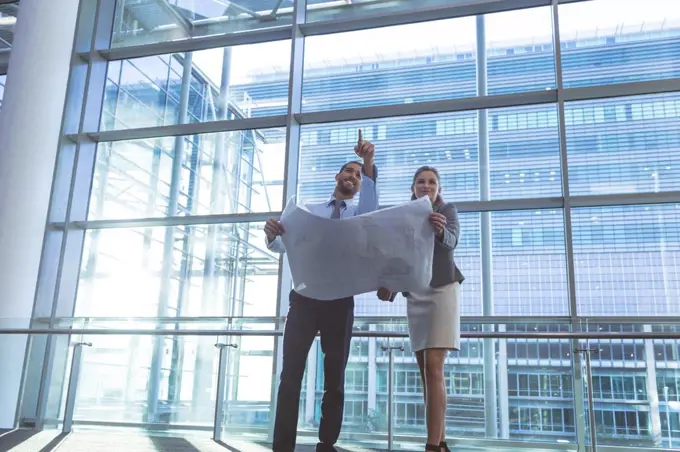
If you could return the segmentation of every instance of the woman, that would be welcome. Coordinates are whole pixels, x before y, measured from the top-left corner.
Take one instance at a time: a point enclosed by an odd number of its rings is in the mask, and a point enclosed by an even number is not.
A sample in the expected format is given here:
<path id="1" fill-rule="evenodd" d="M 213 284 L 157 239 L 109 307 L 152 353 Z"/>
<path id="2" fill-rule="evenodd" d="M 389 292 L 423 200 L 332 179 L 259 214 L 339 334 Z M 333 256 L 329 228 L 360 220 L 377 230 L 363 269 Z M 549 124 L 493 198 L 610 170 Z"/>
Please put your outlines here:
<path id="1" fill-rule="evenodd" d="M 459 241 L 460 227 L 456 207 L 451 203 L 445 203 L 442 198 L 439 173 L 434 167 L 424 166 L 416 170 L 411 188 L 412 192 L 412 200 L 426 196 L 430 198 L 433 208 L 429 218 L 435 234 L 435 244 L 433 258 L 432 277 L 429 288 L 422 292 L 405 293 L 407 300 L 407 315 L 411 348 L 415 353 L 424 387 L 424 394 L 426 409 L 427 438 L 426 451 L 450 452 L 445 440 L 445 427 L 447 396 L 444 375 L 444 363 L 449 350 L 459 350 L 460 342 L 460 307 L 459 303 L 460 285 L 465 279 L 453 261 L 453 252 Z M 396 295 L 386 288 L 381 288 L 378 292 L 378 297 L 382 300 L 393 300 Z"/>

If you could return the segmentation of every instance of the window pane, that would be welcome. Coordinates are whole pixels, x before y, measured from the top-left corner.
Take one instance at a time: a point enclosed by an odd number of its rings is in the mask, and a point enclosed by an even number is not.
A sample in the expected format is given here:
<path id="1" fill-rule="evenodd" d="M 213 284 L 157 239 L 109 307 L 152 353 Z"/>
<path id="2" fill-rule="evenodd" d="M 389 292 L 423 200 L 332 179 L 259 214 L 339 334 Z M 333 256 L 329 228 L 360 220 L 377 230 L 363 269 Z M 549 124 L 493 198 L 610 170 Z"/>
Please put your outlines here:
<path id="1" fill-rule="evenodd" d="M 132 46 L 219 34 L 233 33 L 288 25 L 292 25 L 292 2 L 282 2 L 275 0 L 242 0 L 228 1 L 202 0 L 136 0 L 136 1 L 117 1 L 112 41 L 112 47 Z M 264 15 L 268 20 L 262 20 Z"/>
<path id="2" fill-rule="evenodd" d="M 491 217 L 493 265 L 493 275 L 489 275 L 493 282 L 494 315 L 567 315 L 569 311 L 564 240 L 563 212 L 559 210 L 538 210 L 536 211 L 524 211 L 492 212 Z"/>
<path id="3" fill-rule="evenodd" d="M 100 143 L 98 147 L 89 216 L 90 220 L 140 218 L 174 216 L 277 211 L 282 207 L 282 184 L 284 169 L 285 133 L 284 129 L 267 129 L 229 132 L 181 137 L 165 137 L 153 139 Z M 173 165 L 176 157 L 175 148 L 179 145 L 181 150 L 182 167 L 175 184 L 173 184 Z M 171 209 L 169 203 L 176 198 L 177 208 Z"/>
<path id="4" fill-rule="evenodd" d="M 318 202 L 327 199 L 334 187 L 335 181 L 334 177 L 345 162 L 356 158 L 353 148 L 357 140 L 357 130 L 362 129 L 363 138 L 376 144 L 375 161 L 379 169 L 380 205 L 388 205 L 409 201 L 411 194 L 411 182 L 414 171 L 421 165 L 432 165 L 437 167 L 441 173 L 444 198 L 457 201 L 477 200 L 479 195 L 476 118 L 475 112 L 441 114 L 412 117 L 384 118 L 372 120 L 302 126 L 301 135 L 315 137 L 313 141 L 302 141 L 300 153 L 300 167 L 298 193 L 299 198 L 305 202 Z M 464 124 L 468 129 L 455 134 L 454 124 Z"/>
<path id="5" fill-rule="evenodd" d="M 290 40 L 223 48 L 217 48 L 193 52 L 187 115 L 187 121 L 191 123 L 227 119 L 239 119 L 257 116 L 287 114 L 288 87 L 290 60 Z M 180 116 L 180 100 L 184 59 L 184 54 L 168 54 L 111 62 L 108 67 L 104 106 L 100 127 L 101 131 L 177 124 Z M 226 95 L 229 101 L 228 112 L 221 101 Z"/>
<path id="6" fill-rule="evenodd" d="M 619 446 L 624 438 L 627 445 L 643 448 L 645 450 L 651 450 L 655 447 L 648 415 L 649 407 L 647 401 L 663 398 L 663 388 L 658 388 L 658 393 L 648 394 L 646 380 L 645 358 L 643 354 L 636 357 L 628 355 L 617 357 L 613 360 L 600 354 L 591 354 L 593 377 L 595 424 L 598 444 L 614 446 Z M 590 340 L 587 347 L 591 349 L 606 350 L 613 347 L 620 349 L 626 346 L 644 348 L 644 340 L 626 341 L 596 341 Z M 615 325 L 599 325 L 589 324 L 585 331 L 621 330 Z M 589 422 L 586 417 L 586 429 Z M 613 371 L 616 366 L 620 368 Z M 586 341 L 581 346 L 586 346 Z M 584 373 L 584 367 L 580 370 Z"/>
<path id="7" fill-rule="evenodd" d="M 0 68 L 4 73 L 7 68 L 6 65 L 9 59 L 4 56 L 8 55 L 11 50 L 14 43 L 14 34 L 17 22 L 18 12 L 18 0 L 10 0 L 0 3 L 0 54 L 2 54 L 2 58 L 0 58 L 3 64 Z M 0 101 L 2 96 L 0 91 Z"/>
<path id="8" fill-rule="evenodd" d="M 677 21 L 680 17 L 680 10 L 674 0 L 597 0 L 559 5 L 559 17 L 564 83 L 565 87 L 593 85 L 604 85 L 616 83 L 674 78 L 678 77 L 677 67 L 680 62 Z"/>
<path id="9" fill-rule="evenodd" d="M 680 204 L 665 205 L 621 206 L 575 209 L 572 215 L 577 304 L 580 315 L 650 316 L 664 315 L 676 315 L 680 313 L 677 291 L 680 281 L 680 275 L 676 261 L 680 252 Z"/>
<path id="10" fill-rule="evenodd" d="M 570 193 L 574 195 L 593 195 L 619 193 L 636 193 L 680 190 L 680 155 L 677 151 L 680 146 L 680 93 L 659 95 L 630 97 L 566 103 L 565 108 Z"/>
<path id="11" fill-rule="evenodd" d="M 550 7 L 541 7 L 485 15 L 485 28 L 487 63 L 487 85 L 488 94 L 503 94 L 530 91 L 537 91 L 555 88 L 555 63 L 552 42 L 552 16 Z"/>
<path id="12" fill-rule="evenodd" d="M 491 199 L 525 198 L 555 196 L 562 196 L 560 168 L 559 134 L 556 105 L 549 104 L 540 106 L 516 107 L 488 110 L 489 145 L 491 173 Z"/>
<path id="13" fill-rule="evenodd" d="M 75 317 L 131 317 L 262 316 L 276 316 L 276 308 L 279 256 L 264 250 L 263 224 L 240 223 L 216 225 L 90 230 L 86 233 L 76 304 Z M 247 275 L 247 279 L 240 279 L 233 275 Z"/>
<path id="14" fill-rule="evenodd" d="M 476 18 L 471 16 L 452 19 L 309 37 L 306 42 L 303 93 L 303 111 L 314 111 L 431 101 L 473 96 L 477 95 L 476 72 Z M 551 42 L 551 8 L 544 7 L 487 15 L 486 40 L 488 63 L 488 94 L 499 94 L 555 88 L 555 65 Z M 546 41 L 535 43 L 535 35 L 545 36 Z M 518 26 L 507 28 L 506 23 L 512 23 Z"/>
<path id="15" fill-rule="evenodd" d="M 349 2 L 333 0 L 307 0 L 307 21 L 311 22 L 342 19 L 354 19 L 367 16 L 408 11 L 416 11 L 422 9 L 428 9 L 441 6 L 448 6 L 457 2 L 463 2 L 466 0 L 419 0 L 416 2 L 409 0 L 397 0 L 393 1 L 375 0 L 354 0 Z"/>
<path id="16" fill-rule="evenodd" d="M 477 111 L 451 113 L 405 117 L 383 118 L 372 120 L 302 126 L 301 134 L 300 169 L 298 196 L 305 202 L 319 202 L 328 198 L 335 184 L 334 176 L 344 163 L 357 157 L 352 151 L 357 139 L 357 130 L 361 128 L 364 138 L 376 144 L 375 162 L 379 169 L 380 205 L 392 205 L 409 200 L 413 172 L 421 165 L 431 165 L 439 168 L 444 199 L 459 201 L 479 200 L 479 173 Z M 489 110 L 489 143 L 492 199 L 527 198 L 561 195 L 559 145 L 555 106 L 518 107 Z M 499 126 L 501 120 L 524 118 L 533 113 L 546 120 L 533 129 L 515 127 L 511 130 Z"/>
<path id="17" fill-rule="evenodd" d="M 430 22 L 356 31 L 344 33 L 309 37 L 306 42 L 303 93 L 303 111 L 315 111 L 428 101 L 476 96 L 475 20 L 474 16 Z"/>

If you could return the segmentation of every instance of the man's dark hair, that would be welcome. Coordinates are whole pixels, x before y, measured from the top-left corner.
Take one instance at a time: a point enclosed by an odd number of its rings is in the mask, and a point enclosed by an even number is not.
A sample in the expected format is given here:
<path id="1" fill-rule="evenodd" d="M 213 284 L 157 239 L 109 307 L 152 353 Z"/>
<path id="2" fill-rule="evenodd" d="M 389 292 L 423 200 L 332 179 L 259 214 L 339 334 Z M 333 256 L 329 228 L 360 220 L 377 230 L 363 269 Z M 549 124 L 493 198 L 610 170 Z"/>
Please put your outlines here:
<path id="1" fill-rule="evenodd" d="M 363 165 L 361 162 L 357 161 L 349 161 L 342 165 L 342 166 L 338 172 L 338 174 L 342 173 L 346 168 L 348 165 L 352 164 L 356 164 L 360 166 L 361 167 L 363 167 Z"/>

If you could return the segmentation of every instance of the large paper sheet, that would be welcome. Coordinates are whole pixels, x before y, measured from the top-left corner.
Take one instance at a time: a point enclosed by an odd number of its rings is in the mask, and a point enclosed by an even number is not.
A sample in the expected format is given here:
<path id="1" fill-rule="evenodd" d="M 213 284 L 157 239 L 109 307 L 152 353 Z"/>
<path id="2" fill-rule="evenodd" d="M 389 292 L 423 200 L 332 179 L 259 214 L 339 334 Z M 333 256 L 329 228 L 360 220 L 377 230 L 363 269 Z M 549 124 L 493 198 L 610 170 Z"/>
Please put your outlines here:
<path id="1" fill-rule="evenodd" d="M 431 279 L 434 242 L 434 232 L 427 217 L 433 211 L 428 197 L 424 197 L 405 204 L 341 220 L 332 220 L 313 215 L 305 208 L 290 201 L 282 214 L 281 221 L 285 229 L 282 239 L 286 249 L 296 291 L 305 296 L 321 300 L 337 299 L 374 291 L 381 287 L 385 287 L 395 292 L 408 291 L 422 291 L 428 287 Z"/>

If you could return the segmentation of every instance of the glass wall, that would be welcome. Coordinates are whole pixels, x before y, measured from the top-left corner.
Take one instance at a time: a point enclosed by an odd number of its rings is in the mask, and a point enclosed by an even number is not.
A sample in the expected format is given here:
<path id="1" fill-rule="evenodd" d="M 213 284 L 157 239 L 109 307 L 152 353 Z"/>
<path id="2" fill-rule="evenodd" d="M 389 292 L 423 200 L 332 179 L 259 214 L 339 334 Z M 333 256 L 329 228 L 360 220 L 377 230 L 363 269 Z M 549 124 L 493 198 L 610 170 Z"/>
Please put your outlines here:
<path id="1" fill-rule="evenodd" d="M 522 333 L 573 331 L 667 331 L 680 317 L 680 11 L 671 0 L 593 0 L 520 9 L 519 2 L 397 1 L 186 1 L 117 0 L 115 8 L 102 8 L 97 19 L 108 39 L 92 40 L 105 61 L 82 59 L 74 62 L 74 77 L 88 77 L 88 86 L 101 88 L 101 97 L 71 90 L 67 114 L 98 112 L 83 124 L 69 128 L 57 167 L 51 220 L 61 231 L 43 262 L 43 275 L 58 266 L 58 277 L 40 279 L 39 292 L 63 317 L 116 318 L 126 322 L 223 321 L 232 326 L 238 317 L 250 317 L 243 329 L 269 328 L 286 313 L 291 277 L 281 258 L 266 249 L 262 227 L 268 217 L 278 215 L 289 197 L 311 202 L 328 198 L 337 168 L 352 159 L 357 128 L 376 146 L 381 206 L 408 201 L 413 170 L 428 163 L 442 172 L 443 197 L 459 207 L 462 235 L 455 260 L 467 278 L 462 288 L 465 329 Z M 448 431 L 457 438 L 573 444 L 586 439 L 584 385 L 572 342 L 561 340 L 469 340 L 447 361 Z M 84 355 L 83 372 L 91 377 L 79 392 L 75 421 L 210 426 L 216 394 L 218 355 L 208 339 L 102 339 Z M 585 344 L 601 351 L 593 360 L 594 419 L 600 443 L 650 448 L 680 445 L 677 342 L 630 340 Z M 228 434 L 268 438 L 280 341 L 243 339 L 229 353 L 225 429 Z M 388 395 L 388 359 L 381 339 L 355 338 L 347 371 L 344 440 L 384 447 Z M 394 448 L 410 448 L 425 431 L 421 381 L 407 340 L 404 352 L 394 352 Z M 405 299 L 383 304 L 372 293 L 356 297 L 356 331 L 405 331 Z M 314 441 L 323 390 L 322 354 L 317 343 L 310 354 L 300 408 L 300 438 Z"/>
<path id="2" fill-rule="evenodd" d="M 11 2 L 2 2 L 0 5 L 0 108 L 1 110 L 6 75 L 8 68 L 9 58 L 14 40 L 14 27 L 16 26 L 19 4 L 18 0 Z"/>

